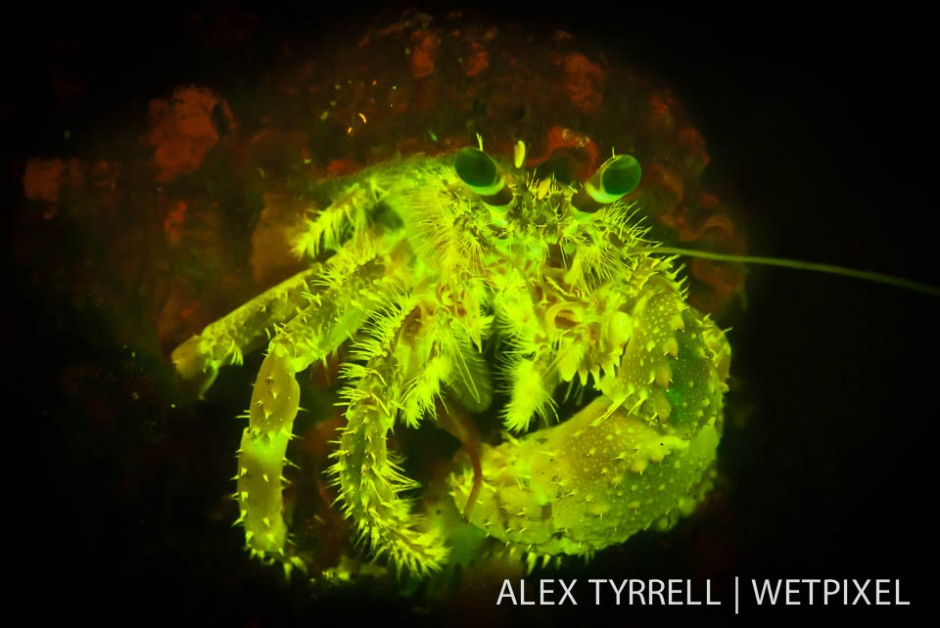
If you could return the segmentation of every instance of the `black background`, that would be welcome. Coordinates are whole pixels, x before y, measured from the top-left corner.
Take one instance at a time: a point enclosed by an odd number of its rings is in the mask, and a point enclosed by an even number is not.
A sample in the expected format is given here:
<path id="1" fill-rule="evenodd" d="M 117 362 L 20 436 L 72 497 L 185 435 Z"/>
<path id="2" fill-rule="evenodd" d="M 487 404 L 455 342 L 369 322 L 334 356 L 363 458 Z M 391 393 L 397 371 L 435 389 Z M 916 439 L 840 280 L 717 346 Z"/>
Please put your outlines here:
<path id="1" fill-rule="evenodd" d="M 839 277 L 754 267 L 750 272 L 747 310 L 733 322 L 735 388 L 720 457 L 725 486 L 721 503 L 666 536 L 645 535 L 585 566 L 570 566 L 561 577 L 713 578 L 726 607 L 687 612 L 692 620 L 730 622 L 730 581 L 734 578 L 897 578 L 913 608 L 760 610 L 760 620 L 790 623 L 826 613 L 853 621 L 874 612 L 880 621 L 910 621 L 912 609 L 930 607 L 935 521 L 927 510 L 935 501 L 937 355 L 936 298 Z M 540 5 L 493 11 L 494 17 L 559 25 L 672 86 L 707 141 L 714 161 L 706 174 L 713 189 L 743 211 L 753 253 L 827 262 L 936 282 L 935 212 L 937 115 L 928 91 L 934 81 L 927 28 L 918 16 L 853 15 L 825 21 L 807 11 L 783 15 L 707 14 L 638 10 L 628 17 L 605 16 L 598 7 L 569 7 L 562 15 Z M 178 621 L 260 625 L 291 619 L 322 623 L 324 609 L 340 609 L 349 616 L 404 614 L 430 623 L 459 620 L 434 607 L 417 610 L 359 590 L 321 602 L 299 583 L 285 587 L 274 573 L 248 562 L 226 520 L 205 520 L 227 484 L 194 485 L 180 494 L 159 474 L 132 501 L 114 501 L 115 470 L 149 437 L 135 427 L 77 455 L 72 446 L 77 431 L 94 423 L 58 394 L 59 365 L 80 359 L 121 373 L 131 359 L 90 321 L 51 311 L 24 269 L 10 266 L 3 329 L 8 435 L 5 470 L 6 572 L 19 582 L 12 599 L 38 617 L 66 612 L 75 618 L 144 622 L 159 616 Z M 220 9 L 213 4 L 96 14 L 93 10 L 31 11 L 6 22 L 3 132 L 5 181 L 14 185 L 23 158 L 62 151 L 58 128 L 118 110 L 125 103 L 167 93 L 176 84 L 201 81 L 218 60 L 204 59 L 186 35 L 186 17 L 195 9 L 210 15 Z M 279 39 L 358 30 L 380 19 L 357 4 L 358 15 L 336 13 L 340 6 L 281 9 L 269 5 L 247 8 L 260 19 L 259 51 L 249 72 L 258 70 Z M 64 112 L 54 104 L 43 79 L 68 37 L 83 42 L 78 67 L 90 87 L 82 110 Z M 579 609 L 518 612 L 512 621 L 554 622 L 608 613 L 627 622 L 642 614 L 637 609 Z M 126 421 L 165 426 L 167 407 L 154 403 Z M 233 451 L 240 427 L 231 429 L 224 443 L 197 443 L 215 456 Z M 647 622 L 669 624 L 684 612 L 668 609 L 642 615 Z"/>

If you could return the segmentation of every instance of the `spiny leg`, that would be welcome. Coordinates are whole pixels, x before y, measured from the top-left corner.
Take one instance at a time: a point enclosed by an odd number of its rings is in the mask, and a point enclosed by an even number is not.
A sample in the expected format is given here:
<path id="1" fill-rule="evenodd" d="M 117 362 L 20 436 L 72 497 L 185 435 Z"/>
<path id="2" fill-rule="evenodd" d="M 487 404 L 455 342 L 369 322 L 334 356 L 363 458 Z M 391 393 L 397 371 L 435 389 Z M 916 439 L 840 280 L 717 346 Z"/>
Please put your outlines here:
<path id="1" fill-rule="evenodd" d="M 322 265 L 318 264 L 274 286 L 229 314 L 207 326 L 202 332 L 186 341 L 173 351 L 172 360 L 179 374 L 186 380 L 198 379 L 199 396 L 202 397 L 214 381 L 221 366 L 241 363 L 243 354 L 259 348 L 276 325 L 285 321 L 296 314 L 307 302 L 306 295 L 312 291 L 313 282 L 323 271 Z"/>
<path id="2" fill-rule="evenodd" d="M 506 358 L 502 367 L 508 377 L 508 391 L 510 398 L 503 412 L 503 421 L 508 430 L 519 433 L 526 431 L 533 416 L 538 415 L 547 420 L 548 414 L 552 409 L 552 391 L 558 382 L 555 370 L 552 366 L 553 359 L 551 343 L 539 306 L 544 294 L 538 295 L 533 294 L 534 287 L 524 279 L 519 272 L 509 270 L 495 282 L 493 304 L 502 334 L 513 347 L 504 354 Z"/>
<path id="3" fill-rule="evenodd" d="M 474 329 L 469 329 L 465 322 L 443 308 L 434 309 L 434 303 L 427 303 L 425 307 L 416 309 L 412 330 L 403 330 L 403 342 L 399 343 L 396 352 L 408 378 L 404 386 L 401 407 L 403 423 L 415 429 L 423 417 L 433 412 L 436 402 L 442 395 L 442 385 L 446 385 L 451 397 L 467 410 L 476 413 L 484 412 L 492 402 L 492 383 L 488 367 L 472 337 Z M 484 339 L 488 336 L 489 321 L 476 335 Z"/>
<path id="4" fill-rule="evenodd" d="M 298 384 L 288 362 L 273 349 L 262 363 L 253 392 L 249 412 L 249 427 L 244 430 L 238 455 L 237 494 L 241 513 L 238 521 L 245 526 L 247 545 L 252 554 L 265 559 L 273 556 L 284 558 L 284 550 L 287 538 L 287 529 L 281 513 L 283 508 L 281 483 L 286 481 L 282 475 L 287 445 L 291 437 L 293 420 L 298 411 L 300 393 Z M 290 562 L 303 567 L 293 556 Z"/>
<path id="5" fill-rule="evenodd" d="M 543 350 L 531 357 L 517 357 L 508 368 L 510 398 L 503 412 L 503 419 L 507 429 L 517 433 L 526 431 L 533 416 L 540 416 L 544 423 L 548 424 L 549 412 L 553 416 L 555 411 L 552 393 L 558 382 L 557 372 L 552 366 L 552 357 L 549 351 Z"/>
<path id="6" fill-rule="evenodd" d="M 293 242 L 293 250 L 298 256 L 305 255 L 315 259 L 322 250 L 334 251 L 343 249 L 348 236 L 363 230 L 381 202 L 403 187 L 413 187 L 416 183 L 411 180 L 414 174 L 413 162 L 403 161 L 395 166 L 384 164 L 364 169 L 344 179 L 332 182 L 341 189 L 333 198 L 329 205 L 320 209 L 302 225 Z"/>
<path id="7" fill-rule="evenodd" d="M 489 369 L 478 347 L 488 336 L 490 319 L 484 321 L 474 316 L 456 317 L 444 308 L 434 308 L 433 304 L 429 304 L 414 321 L 415 333 L 407 333 L 404 329 L 402 334 L 408 342 L 399 344 L 398 356 L 410 376 L 404 387 L 401 409 L 403 422 L 410 427 L 417 427 L 420 419 L 433 411 L 439 425 L 460 441 L 475 468 L 474 487 L 464 507 L 464 518 L 471 511 L 482 482 L 482 476 L 479 458 L 479 432 L 465 410 L 478 414 L 489 408 L 493 398 L 492 382 Z M 442 385 L 446 385 L 450 403 L 445 403 L 442 394 Z M 443 301 L 453 303 L 445 293 Z M 480 340 L 475 343 L 472 337 Z"/>
<path id="8" fill-rule="evenodd" d="M 392 563 L 401 570 L 421 575 L 440 570 L 448 552 L 439 530 L 422 528 L 425 519 L 412 513 L 411 504 L 399 494 L 417 487 L 417 483 L 405 476 L 389 454 L 386 439 L 395 422 L 399 401 L 403 396 L 414 338 L 406 328 L 418 311 L 416 300 L 405 296 L 376 322 L 372 337 L 363 340 L 353 347 L 354 355 L 365 364 L 346 364 L 346 374 L 355 384 L 343 392 L 348 404 L 346 412 L 347 424 L 340 441 L 340 448 L 332 455 L 336 460 L 331 470 L 341 490 L 340 495 L 345 515 L 356 522 L 362 538 L 367 540 L 377 556 L 387 553 Z M 440 386 L 434 373 L 423 372 L 417 376 L 434 380 L 433 387 Z"/>
<path id="9" fill-rule="evenodd" d="M 221 319 L 208 325 L 201 333 L 191 338 L 175 349 L 171 358 L 183 379 L 199 379 L 199 397 L 203 396 L 213 382 L 221 365 L 241 364 L 243 354 L 258 348 L 270 337 L 276 326 L 296 315 L 309 301 L 310 296 L 338 284 L 376 256 L 380 246 L 392 247 L 399 236 L 376 237 L 371 230 L 363 227 L 367 210 L 376 199 L 376 193 L 352 194 L 353 200 L 338 200 L 318 214 L 317 218 L 306 222 L 307 229 L 296 237 L 295 248 L 299 256 L 306 252 L 314 257 L 323 246 L 338 247 L 342 237 L 349 236 L 342 244 L 342 248 L 325 263 L 319 263 L 269 289 Z"/>
<path id="10" fill-rule="evenodd" d="M 384 270 L 380 264 L 368 263 L 345 277 L 343 282 L 335 285 L 318 295 L 311 295 L 312 303 L 282 328 L 272 341 L 256 380 L 248 413 L 249 425 L 244 431 L 238 458 L 238 489 L 236 495 L 240 505 L 240 520 L 246 529 L 246 541 L 250 550 L 264 558 L 288 559 L 284 566 L 300 562 L 285 555 L 286 527 L 282 517 L 282 477 L 286 450 L 299 405 L 299 388 L 294 374 L 329 355 L 358 330 L 378 306 L 389 286 L 380 278 Z"/>

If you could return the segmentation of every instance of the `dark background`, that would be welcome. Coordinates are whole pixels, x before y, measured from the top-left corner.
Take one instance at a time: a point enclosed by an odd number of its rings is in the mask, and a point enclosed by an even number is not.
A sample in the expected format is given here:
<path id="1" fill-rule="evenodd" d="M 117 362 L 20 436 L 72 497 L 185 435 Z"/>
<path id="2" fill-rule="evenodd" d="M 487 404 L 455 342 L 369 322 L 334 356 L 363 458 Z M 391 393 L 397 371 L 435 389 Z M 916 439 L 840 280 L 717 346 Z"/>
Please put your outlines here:
<path id="1" fill-rule="evenodd" d="M 922 609 L 932 604 L 930 581 L 937 544 L 928 507 L 934 503 L 936 474 L 937 298 L 827 275 L 753 267 L 750 272 L 746 311 L 733 321 L 734 384 L 720 457 L 723 484 L 717 501 L 668 535 L 643 535 L 583 567 L 573 563 L 560 577 L 713 578 L 726 605 L 720 610 L 557 609 L 516 613 L 511 620 L 549 623 L 609 612 L 618 618 L 668 624 L 684 615 L 699 621 L 728 622 L 731 578 L 900 578 L 903 596 Z M 430 623 L 453 620 L 446 608 L 409 606 L 360 590 L 317 599 L 297 580 L 290 586 L 243 555 L 238 535 L 218 513 L 226 479 L 196 476 L 182 486 L 177 460 L 139 462 L 149 472 L 130 480 L 124 475 L 139 452 L 158 453 L 161 438 L 186 439 L 188 419 L 218 422 L 225 442 L 191 442 L 191 455 L 225 457 L 235 450 L 239 429 L 227 429 L 219 407 L 183 411 L 152 400 L 162 393 L 182 402 L 166 381 L 167 364 L 142 362 L 110 338 L 99 322 L 37 293 L 29 269 L 10 266 L 0 339 L 8 366 L 4 394 L 8 401 L 5 496 L 7 576 L 19 581 L 12 599 L 35 615 L 138 622 L 162 616 L 175 621 L 267 625 L 289 619 L 322 623 L 324 609 L 340 609 L 350 617 L 402 614 Z M 927 94 L 934 77 L 926 28 L 917 16 L 864 16 L 828 22 L 808 13 L 780 15 L 695 15 L 639 10 L 628 19 L 606 16 L 596 7 L 571 7 L 563 15 L 533 6 L 491 11 L 494 17 L 561 26 L 671 85 L 706 139 L 714 161 L 706 174 L 717 193 L 742 210 L 754 254 L 827 262 L 937 282 L 935 224 L 937 110 Z M 26 157 L 62 155 L 61 127 L 96 124 L 131 101 L 144 102 L 187 82 L 206 83 L 209 74 L 231 62 L 247 76 L 261 72 L 280 39 L 354 33 L 382 19 L 356 4 L 357 15 L 337 15 L 342 6 L 285 10 L 266 5 L 244 9 L 258 18 L 255 50 L 227 62 L 207 55 L 191 38 L 191 12 L 222 16 L 222 8 L 206 4 L 101 15 L 81 9 L 31 11 L 5 22 L 2 126 L 5 176 L 14 198 L 7 212 L 22 211 L 16 203 L 17 167 Z M 99 369 L 88 398 L 149 382 L 153 393 L 144 404 L 123 403 L 124 427 L 95 435 L 95 414 L 62 392 L 63 365 L 78 362 Z M 791 623 L 826 613 L 851 622 L 872 613 L 881 621 L 911 620 L 913 609 L 776 608 L 750 617 Z M 89 88 L 81 106 L 63 110 L 48 91 L 48 71 L 70 57 Z M 66 52 L 74 39 L 81 42 L 79 56 Z"/>

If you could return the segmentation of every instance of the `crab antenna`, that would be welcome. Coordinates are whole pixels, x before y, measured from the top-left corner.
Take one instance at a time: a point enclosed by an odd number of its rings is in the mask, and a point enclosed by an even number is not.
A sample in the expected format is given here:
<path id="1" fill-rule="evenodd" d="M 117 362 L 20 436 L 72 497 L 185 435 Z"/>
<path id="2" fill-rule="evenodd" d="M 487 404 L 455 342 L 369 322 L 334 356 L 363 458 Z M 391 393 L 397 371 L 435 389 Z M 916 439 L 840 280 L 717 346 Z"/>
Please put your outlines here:
<path id="1" fill-rule="evenodd" d="M 590 179 L 584 183 L 581 189 L 573 195 L 571 202 L 574 207 L 583 212 L 592 213 L 597 211 L 603 206 L 613 203 L 632 191 L 638 186 L 641 179 L 642 171 L 639 163 L 633 156 L 624 154 L 613 156 L 602 164 Z"/>
<path id="2" fill-rule="evenodd" d="M 464 147 L 457 152 L 454 167 L 458 176 L 472 191 L 478 195 L 485 204 L 496 209 L 504 209 L 510 205 L 513 199 L 512 193 L 499 170 L 497 163 L 493 159 L 480 149 L 472 147 Z"/>
<path id="3" fill-rule="evenodd" d="M 772 266 L 837 275 L 898 287 L 940 298 L 940 286 L 877 272 L 857 270 L 836 265 L 780 258 L 726 254 L 695 250 L 678 247 L 659 246 L 637 249 L 633 252 L 672 255 L 676 254 L 716 261 Z"/>

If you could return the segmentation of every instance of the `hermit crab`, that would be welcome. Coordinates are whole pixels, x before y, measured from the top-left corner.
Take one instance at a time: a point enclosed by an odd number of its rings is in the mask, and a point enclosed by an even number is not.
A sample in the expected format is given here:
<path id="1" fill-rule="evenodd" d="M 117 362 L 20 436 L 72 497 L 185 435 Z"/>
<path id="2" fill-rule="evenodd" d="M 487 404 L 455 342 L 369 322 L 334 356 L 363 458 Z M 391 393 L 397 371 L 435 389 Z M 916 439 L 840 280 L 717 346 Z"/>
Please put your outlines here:
<path id="1" fill-rule="evenodd" d="M 688 303 L 676 258 L 657 249 L 630 194 L 641 180 L 641 164 L 629 154 L 612 154 L 583 185 L 535 176 L 524 167 L 525 144 L 518 142 L 512 162 L 489 156 L 479 144 L 438 156 L 414 156 L 375 165 L 310 192 L 311 210 L 291 232 L 293 252 L 311 259 L 310 267 L 251 300 L 176 348 L 172 357 L 179 374 L 208 386 L 221 366 L 241 363 L 244 352 L 268 343 L 252 393 L 238 457 L 236 496 L 249 550 L 264 560 L 304 568 L 304 559 L 293 550 L 282 498 L 285 453 L 302 400 L 295 375 L 342 352 L 339 401 L 346 423 L 332 453 L 328 476 L 337 489 L 337 503 L 371 556 L 411 575 L 428 576 L 464 559 L 455 530 L 470 527 L 473 536 L 530 559 L 590 554 L 694 509 L 707 487 L 722 429 L 722 408 L 731 351 L 720 327 Z M 487 414 L 498 416 L 504 431 L 492 445 L 462 437 L 467 454 L 439 490 L 461 516 L 455 521 L 425 512 L 426 491 L 404 473 L 402 455 L 388 447 L 390 433 L 431 421 L 450 426 Z M 449 428 L 458 435 L 472 428 Z"/>

